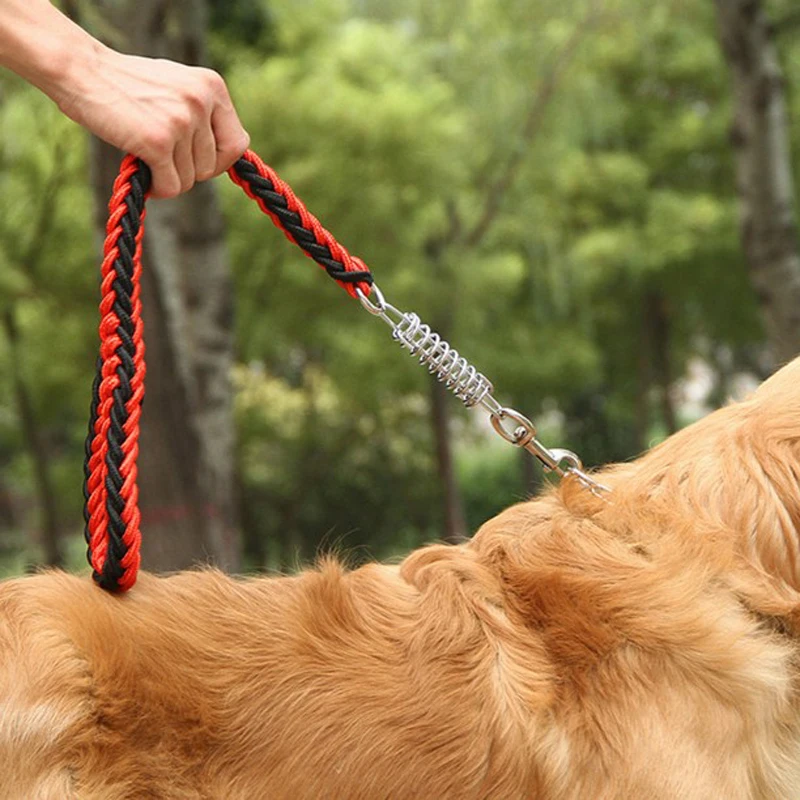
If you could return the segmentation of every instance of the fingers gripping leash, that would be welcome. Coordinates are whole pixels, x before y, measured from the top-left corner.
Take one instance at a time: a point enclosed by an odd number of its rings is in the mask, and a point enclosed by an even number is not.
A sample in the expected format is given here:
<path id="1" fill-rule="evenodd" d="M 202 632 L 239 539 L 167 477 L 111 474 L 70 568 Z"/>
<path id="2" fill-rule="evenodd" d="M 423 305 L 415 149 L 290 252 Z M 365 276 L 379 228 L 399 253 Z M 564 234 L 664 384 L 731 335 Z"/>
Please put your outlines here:
<path id="1" fill-rule="evenodd" d="M 93 388 L 84 466 L 85 534 L 94 580 L 110 592 L 126 592 L 135 582 L 140 563 L 141 538 L 137 480 L 138 439 L 145 370 L 141 300 L 142 246 L 146 202 L 150 186 L 150 171 L 144 163 L 130 155 L 123 160 L 111 197 L 101 276 L 100 352 Z M 515 410 L 503 406 L 493 397 L 493 384 L 413 312 L 402 312 L 386 301 L 367 266 L 338 243 L 271 168 L 249 150 L 229 169 L 229 177 L 247 193 L 283 232 L 367 310 L 391 326 L 393 338 L 451 390 L 467 407 L 482 406 L 490 415 L 492 425 L 503 440 L 532 452 L 550 472 L 575 478 L 590 491 L 599 495 L 609 491 L 585 473 L 577 456 L 570 451 L 546 448 L 536 438 L 536 429 L 532 422 Z"/>

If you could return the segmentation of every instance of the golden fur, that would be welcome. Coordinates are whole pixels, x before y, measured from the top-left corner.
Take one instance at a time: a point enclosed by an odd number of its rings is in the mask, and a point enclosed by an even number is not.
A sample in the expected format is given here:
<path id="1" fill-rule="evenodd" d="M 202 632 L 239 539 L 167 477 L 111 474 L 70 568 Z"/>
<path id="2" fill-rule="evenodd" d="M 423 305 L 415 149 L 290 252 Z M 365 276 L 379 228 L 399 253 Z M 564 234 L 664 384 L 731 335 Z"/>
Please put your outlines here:
<path id="1" fill-rule="evenodd" d="M 800 359 L 774 376 L 749 400 L 715 412 L 638 460 L 600 473 L 614 491 L 607 503 L 568 481 L 540 499 L 513 507 L 484 525 L 467 545 L 424 547 L 397 566 L 369 565 L 349 573 L 332 560 L 294 577 L 237 581 L 211 570 L 158 578 L 145 574 L 129 596 L 111 598 L 86 579 L 55 572 L 0 584 L 0 797 L 4 800 L 116 800 L 134 798 L 441 800 L 449 799 L 680 800 L 800 797 L 800 723 L 797 688 L 800 617 Z"/>

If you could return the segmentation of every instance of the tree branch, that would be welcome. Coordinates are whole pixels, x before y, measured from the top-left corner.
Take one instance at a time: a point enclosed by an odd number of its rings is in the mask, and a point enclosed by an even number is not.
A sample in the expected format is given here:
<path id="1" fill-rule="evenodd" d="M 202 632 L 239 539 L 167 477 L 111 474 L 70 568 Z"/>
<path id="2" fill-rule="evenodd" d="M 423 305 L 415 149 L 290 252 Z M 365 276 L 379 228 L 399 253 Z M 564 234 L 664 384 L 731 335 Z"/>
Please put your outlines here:
<path id="1" fill-rule="evenodd" d="M 777 35 L 782 35 L 791 32 L 800 26 L 800 9 L 796 9 L 786 13 L 780 18 L 771 23 L 771 30 Z"/>
<path id="2" fill-rule="evenodd" d="M 740 232 L 753 286 L 758 296 L 775 357 L 778 362 L 787 361 L 800 350 L 800 239 L 796 220 L 797 206 L 792 166 L 787 104 L 784 75 L 762 0 L 715 0 L 720 39 L 732 78 L 734 114 L 733 140 L 736 169 L 736 181 L 740 202 Z"/>
<path id="3" fill-rule="evenodd" d="M 20 261 L 20 265 L 36 283 L 39 277 L 40 263 L 47 240 L 47 233 L 57 206 L 57 201 L 64 184 L 64 174 L 59 165 L 63 163 L 65 154 L 65 143 L 59 139 L 55 145 L 53 160 L 55 167 L 49 177 L 47 183 L 40 194 L 42 199 L 30 238 Z"/>
<path id="4" fill-rule="evenodd" d="M 546 70 L 531 103 L 521 131 L 521 142 L 509 158 L 500 175 L 485 188 L 486 201 L 474 227 L 464 236 L 464 244 L 468 247 L 475 247 L 482 241 L 498 215 L 505 197 L 512 186 L 531 144 L 541 129 L 548 109 L 564 77 L 588 31 L 593 27 L 599 15 L 599 6 L 603 4 L 592 2 L 586 15 L 578 24 L 564 45 L 557 53 Z"/>

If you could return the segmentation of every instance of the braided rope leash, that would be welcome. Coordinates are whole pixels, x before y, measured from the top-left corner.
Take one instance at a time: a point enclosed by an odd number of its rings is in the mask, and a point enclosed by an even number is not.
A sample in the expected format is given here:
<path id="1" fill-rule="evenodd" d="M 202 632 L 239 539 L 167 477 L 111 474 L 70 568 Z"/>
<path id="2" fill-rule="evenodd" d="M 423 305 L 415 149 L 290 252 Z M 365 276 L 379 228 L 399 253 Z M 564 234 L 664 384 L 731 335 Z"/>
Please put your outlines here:
<path id="1" fill-rule="evenodd" d="M 129 155 L 124 158 L 111 195 L 102 266 L 100 350 L 93 387 L 84 466 L 84 512 L 87 553 L 95 581 L 103 588 L 113 592 L 125 592 L 134 585 L 139 567 L 141 539 L 136 464 L 145 372 L 141 293 L 141 262 L 146 202 L 150 185 L 150 171 L 142 161 Z M 350 255 L 305 207 L 290 189 L 258 156 L 248 150 L 228 173 L 287 236 L 353 296 L 369 296 L 373 280 L 371 273 L 361 260 Z"/>
<path id="2" fill-rule="evenodd" d="M 126 592 L 135 583 L 140 563 L 141 536 L 136 463 L 145 371 L 141 294 L 141 262 L 146 200 L 150 185 L 150 171 L 144 163 L 129 155 L 124 158 L 112 192 L 102 266 L 100 352 L 93 388 L 84 466 L 85 536 L 94 579 L 103 588 L 112 592 Z M 561 476 L 571 475 L 598 496 L 609 491 L 585 473 L 576 454 L 566 450 L 550 450 L 537 441 L 534 423 L 516 411 L 498 404 L 492 384 L 414 313 L 400 311 L 385 300 L 367 266 L 336 241 L 269 166 L 249 150 L 229 169 L 229 177 L 246 192 L 286 235 L 373 315 L 383 319 L 392 329 L 393 338 L 451 390 L 468 407 L 480 405 L 489 412 L 493 426 L 506 441 L 529 450 L 551 471 Z"/>
<path id="3" fill-rule="evenodd" d="M 150 174 L 146 165 L 128 155 L 123 161 L 111 197 L 101 273 L 100 333 L 101 345 L 93 387 L 84 465 L 85 535 L 94 578 L 104 589 L 124 592 L 134 584 L 140 562 L 140 541 L 137 476 L 138 435 L 145 374 L 143 330 L 141 311 L 141 247 L 146 199 L 150 184 Z"/>

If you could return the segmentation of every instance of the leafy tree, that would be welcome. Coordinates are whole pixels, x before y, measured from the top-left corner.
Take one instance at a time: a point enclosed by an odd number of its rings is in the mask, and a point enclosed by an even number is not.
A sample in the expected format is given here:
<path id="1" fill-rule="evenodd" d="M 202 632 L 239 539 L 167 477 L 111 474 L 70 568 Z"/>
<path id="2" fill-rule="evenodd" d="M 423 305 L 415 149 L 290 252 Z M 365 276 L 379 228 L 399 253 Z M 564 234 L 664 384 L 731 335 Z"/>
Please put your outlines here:
<path id="1" fill-rule="evenodd" d="M 9 521 L 12 530 L 32 530 L 38 559 L 50 564 L 63 564 L 65 546 L 61 539 L 64 533 L 77 534 L 81 520 L 80 468 L 96 336 L 95 272 L 87 264 L 86 252 L 91 252 L 90 213 L 86 193 L 82 188 L 84 153 L 80 136 L 46 99 L 29 87 L 9 78 L 0 84 L 4 102 L 0 108 L 0 160 L 4 167 L 0 176 L 0 397 L 6 412 L 0 415 L 0 484 L 16 513 Z M 9 551 L 22 550 L 26 540 L 15 537 Z M 24 501 L 28 495 L 36 501 L 33 505 Z"/>
<path id="2" fill-rule="evenodd" d="M 680 396 L 683 376 L 699 362 L 716 376 L 708 403 L 724 402 L 738 370 L 763 375 L 766 337 L 738 234 L 734 154 L 730 143 L 731 94 L 712 4 L 675 0 L 653 5 L 625 0 L 467 0 L 314 0 L 210 1 L 211 57 L 226 73 L 256 150 L 286 178 L 328 228 L 370 266 L 390 302 L 419 313 L 495 382 L 497 398 L 537 421 L 545 444 L 572 447 L 590 464 L 628 458 L 690 419 Z M 542 475 L 492 433 L 484 417 L 431 389 L 428 376 L 392 342 L 389 332 L 283 239 L 237 187 L 221 181 L 236 296 L 235 412 L 236 456 L 246 567 L 291 566 L 327 546 L 363 556 L 392 554 L 429 539 L 459 533 L 457 490 L 464 496 L 465 530 L 528 493 Z M 41 550 L 48 524 L 68 562 L 80 551 L 80 467 L 87 401 L 96 344 L 96 273 L 82 136 L 43 99 L 16 81 L 3 79 L 0 244 L 0 541 L 5 570 L 61 554 Z M 796 135 L 800 109 L 800 45 L 790 0 L 768 0 L 785 81 L 789 139 Z M 149 409 L 169 385 L 150 375 Z M 27 549 L 22 531 L 34 530 L 37 545 Z M 96 4 L 78 2 L 99 25 Z"/>

